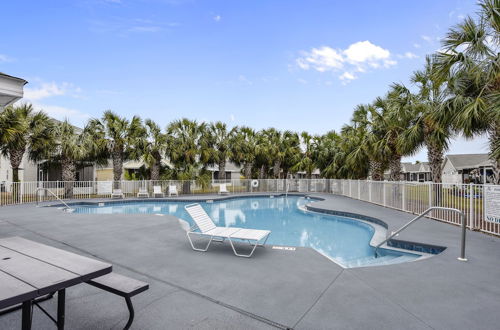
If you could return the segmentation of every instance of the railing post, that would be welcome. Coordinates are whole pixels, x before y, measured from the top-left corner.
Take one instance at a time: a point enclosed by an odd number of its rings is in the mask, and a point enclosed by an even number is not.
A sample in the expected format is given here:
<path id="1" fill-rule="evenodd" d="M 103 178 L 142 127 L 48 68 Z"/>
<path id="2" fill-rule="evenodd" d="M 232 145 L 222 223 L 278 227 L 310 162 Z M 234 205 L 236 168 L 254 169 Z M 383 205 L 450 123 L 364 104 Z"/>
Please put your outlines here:
<path id="1" fill-rule="evenodd" d="M 464 213 L 460 211 L 460 214 L 462 222 L 461 241 L 461 250 L 460 257 L 457 259 L 460 261 L 467 261 L 467 259 L 465 256 L 465 251 L 466 231 L 466 222 L 465 215 Z"/>
<path id="2" fill-rule="evenodd" d="M 406 211 L 406 196 L 405 189 L 406 191 L 406 186 L 404 182 L 401 182 L 400 184 L 402 187 L 402 210 L 405 211 Z"/>
<path id="3" fill-rule="evenodd" d="M 470 183 L 469 188 L 469 213 L 470 229 L 474 229 L 475 226 L 474 221 L 474 207 L 475 201 L 474 188 L 473 183 Z"/>
<path id="4" fill-rule="evenodd" d="M 432 189 L 433 191 L 432 187 L 433 183 L 431 181 L 428 186 L 428 208 L 431 208 L 433 206 L 432 203 Z M 430 212 L 430 217 L 433 217 L 433 211 Z"/>
<path id="5" fill-rule="evenodd" d="M 385 208 L 386 206 L 386 182 L 384 181 L 382 182 L 383 198 L 383 204 Z"/>

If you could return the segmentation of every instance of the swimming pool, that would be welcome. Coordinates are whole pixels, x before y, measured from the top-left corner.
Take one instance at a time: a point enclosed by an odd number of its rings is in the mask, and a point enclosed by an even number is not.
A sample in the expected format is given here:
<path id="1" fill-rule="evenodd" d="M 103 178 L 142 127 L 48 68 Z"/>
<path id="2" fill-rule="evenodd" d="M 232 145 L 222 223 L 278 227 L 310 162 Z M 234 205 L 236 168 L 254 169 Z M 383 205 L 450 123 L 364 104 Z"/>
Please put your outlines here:
<path id="1" fill-rule="evenodd" d="M 304 205 L 314 201 L 301 196 L 277 196 L 272 198 L 267 197 L 253 197 L 237 198 L 208 202 L 199 202 L 218 226 L 226 226 L 272 230 L 267 244 L 271 245 L 301 247 L 310 247 L 314 249 L 345 267 L 350 267 L 388 264 L 411 261 L 422 255 L 386 249 L 379 249 L 380 257 L 374 258 L 374 249 L 369 243 L 376 229 L 371 225 L 354 219 L 338 216 L 310 212 L 302 210 Z M 192 221 L 183 206 L 193 202 L 169 201 L 145 201 L 117 202 L 74 206 L 74 213 L 97 214 L 166 214 L 173 215 L 188 222 L 192 225 Z"/>

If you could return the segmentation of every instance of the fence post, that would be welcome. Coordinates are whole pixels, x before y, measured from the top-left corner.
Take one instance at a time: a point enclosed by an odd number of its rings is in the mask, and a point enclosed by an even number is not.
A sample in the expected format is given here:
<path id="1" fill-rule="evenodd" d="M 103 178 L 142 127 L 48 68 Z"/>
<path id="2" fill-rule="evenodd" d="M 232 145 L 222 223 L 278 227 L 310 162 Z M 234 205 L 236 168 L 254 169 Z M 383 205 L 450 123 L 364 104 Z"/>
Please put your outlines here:
<path id="1" fill-rule="evenodd" d="M 358 180 L 358 200 L 361 200 L 361 183 L 359 179 Z"/>
<path id="2" fill-rule="evenodd" d="M 406 211 L 406 196 L 405 189 L 406 191 L 406 186 L 404 182 L 401 182 L 400 184 L 402 187 L 402 210 L 405 211 Z"/>
<path id="3" fill-rule="evenodd" d="M 469 221 L 470 229 L 474 229 L 474 206 L 475 198 L 474 191 L 474 187 L 473 183 L 470 183 L 469 188 Z"/>
<path id="4" fill-rule="evenodd" d="M 371 204 L 372 200 L 372 181 L 367 181 L 368 187 L 369 197 L 369 201 Z"/>
<path id="5" fill-rule="evenodd" d="M 386 206 L 386 183 L 385 180 L 382 184 L 383 194 L 383 204 L 385 208 Z"/>
<path id="6" fill-rule="evenodd" d="M 432 207 L 432 183 L 429 183 L 428 186 L 428 208 Z"/>

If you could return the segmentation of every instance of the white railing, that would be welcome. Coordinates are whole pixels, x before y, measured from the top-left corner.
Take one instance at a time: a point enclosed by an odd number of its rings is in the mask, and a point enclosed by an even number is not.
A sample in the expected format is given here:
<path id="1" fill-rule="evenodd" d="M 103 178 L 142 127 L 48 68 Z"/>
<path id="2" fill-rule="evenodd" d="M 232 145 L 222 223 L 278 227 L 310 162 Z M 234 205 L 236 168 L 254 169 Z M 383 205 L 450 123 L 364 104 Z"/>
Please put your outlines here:
<path id="1" fill-rule="evenodd" d="M 492 222 L 485 221 L 484 206 L 485 185 L 479 184 L 437 184 L 429 182 L 399 182 L 352 180 L 331 180 L 331 190 L 333 194 L 341 195 L 414 214 L 420 214 L 431 207 L 437 207 L 452 208 L 460 210 L 465 214 L 468 228 L 482 231 L 496 235 L 500 235 L 500 224 Z M 461 220 L 459 214 L 442 210 L 433 210 L 428 217 L 460 226 Z"/>
<path id="2" fill-rule="evenodd" d="M 284 193 L 288 192 L 315 193 L 332 193 L 415 214 L 419 214 L 434 206 L 460 209 L 465 214 L 468 228 L 482 231 L 496 235 L 500 235 L 500 224 L 486 221 L 484 213 L 484 185 L 472 184 L 458 184 L 460 185 L 409 182 L 368 181 L 362 180 L 306 179 L 272 179 L 256 180 L 235 179 L 221 181 L 217 180 L 204 184 L 194 181 L 167 180 L 153 181 L 80 181 L 68 182 L 58 181 L 7 183 L 0 183 L 0 206 L 41 201 L 51 201 L 56 199 L 47 189 L 60 199 L 110 198 L 113 187 L 122 189 L 126 197 L 136 197 L 140 189 L 145 187 L 152 196 L 153 186 L 161 186 L 162 192 L 168 192 L 168 185 L 175 185 L 180 195 L 213 194 L 219 192 L 219 183 L 226 183 L 230 193 Z M 460 225 L 460 215 L 442 210 L 435 210 L 430 213 L 429 217 L 456 225 Z M 254 180 L 259 183 L 254 187 Z"/>

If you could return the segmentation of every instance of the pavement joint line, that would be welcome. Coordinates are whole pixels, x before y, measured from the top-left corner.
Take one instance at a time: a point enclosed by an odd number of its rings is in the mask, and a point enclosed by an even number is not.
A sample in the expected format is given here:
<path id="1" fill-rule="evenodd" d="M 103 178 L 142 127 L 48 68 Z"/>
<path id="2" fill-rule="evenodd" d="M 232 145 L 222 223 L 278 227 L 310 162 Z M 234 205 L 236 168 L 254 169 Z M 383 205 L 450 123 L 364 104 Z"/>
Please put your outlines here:
<path id="1" fill-rule="evenodd" d="M 231 310 L 276 328 L 286 330 L 290 330 L 294 328 L 287 326 L 266 318 L 245 310 L 233 305 L 224 302 L 174 283 L 169 281 L 158 278 L 149 274 L 144 273 L 128 266 L 118 263 L 112 261 L 85 250 L 77 247 L 65 242 L 48 236 L 33 230 L 27 228 L 21 225 L 15 224 L 7 220 L 3 220 L 7 223 L 16 227 L 20 228 L 44 238 L 59 243 L 91 256 L 120 267 L 127 270 L 170 286 L 216 304 L 220 306 Z"/>
<path id="2" fill-rule="evenodd" d="M 333 284 L 340 276 L 345 270 L 346 269 L 341 269 L 341 270 L 322 292 L 321 293 L 318 297 L 313 303 L 304 313 L 293 326 L 292 328 L 295 328 L 310 311 L 318 302 L 322 297 L 325 293 Z"/>
<path id="3" fill-rule="evenodd" d="M 349 271 L 351 274 L 370 288 L 381 295 L 384 298 L 391 303 L 399 307 L 413 317 L 431 329 L 436 330 L 436 329 L 416 315 L 399 303 L 396 302 L 392 300 L 385 295 L 381 292 L 379 292 L 376 288 L 372 286 L 367 282 L 361 278 L 354 272 L 353 271 Z"/>

